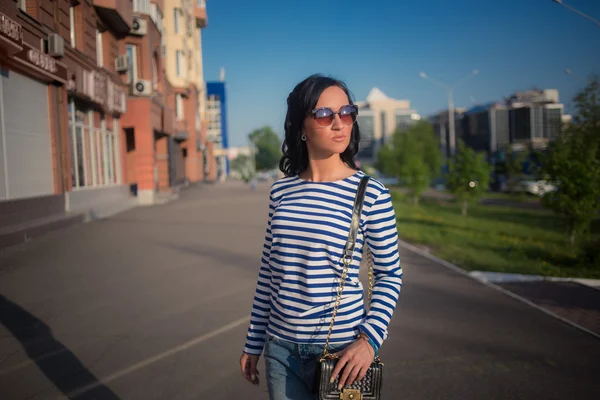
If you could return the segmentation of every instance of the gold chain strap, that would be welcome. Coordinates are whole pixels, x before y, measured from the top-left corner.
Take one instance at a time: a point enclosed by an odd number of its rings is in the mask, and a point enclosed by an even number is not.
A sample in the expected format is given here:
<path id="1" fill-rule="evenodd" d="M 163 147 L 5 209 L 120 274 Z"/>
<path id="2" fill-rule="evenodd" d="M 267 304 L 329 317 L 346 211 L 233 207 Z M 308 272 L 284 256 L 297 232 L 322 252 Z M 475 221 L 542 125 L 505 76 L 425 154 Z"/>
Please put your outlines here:
<path id="1" fill-rule="evenodd" d="M 349 267 L 352 261 L 352 257 L 344 257 L 343 262 L 344 264 L 340 284 L 338 287 L 336 299 L 329 328 L 325 346 L 323 355 L 321 360 L 334 356 L 328 353 L 328 349 L 330 338 L 339 306 Z M 367 246 L 367 258 L 369 270 L 369 284 L 368 291 L 369 307 L 371 301 L 374 282 L 373 265 L 372 255 L 370 250 Z"/>
<path id="2" fill-rule="evenodd" d="M 329 328 L 325 346 L 323 355 L 321 359 L 326 359 L 329 355 L 327 350 L 329 345 L 330 338 L 334 324 L 335 318 L 337 314 L 338 308 L 341 301 L 341 297 L 343 290 L 349 267 L 352 259 L 344 256 L 343 261 L 343 266 L 341 279 L 338 287 L 336 299 Z"/>

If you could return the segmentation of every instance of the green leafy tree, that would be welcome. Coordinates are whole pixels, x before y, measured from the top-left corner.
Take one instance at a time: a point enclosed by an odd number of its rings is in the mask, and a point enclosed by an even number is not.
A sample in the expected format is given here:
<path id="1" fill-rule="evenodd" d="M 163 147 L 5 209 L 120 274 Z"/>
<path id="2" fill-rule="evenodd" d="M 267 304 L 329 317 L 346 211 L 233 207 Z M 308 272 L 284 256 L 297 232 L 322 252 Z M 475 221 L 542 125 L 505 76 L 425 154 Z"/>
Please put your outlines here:
<path id="1" fill-rule="evenodd" d="M 254 166 L 250 157 L 247 155 L 241 154 L 231 161 L 231 168 L 243 181 L 247 183 L 254 178 L 255 174 Z"/>
<path id="2" fill-rule="evenodd" d="M 420 121 L 405 132 L 397 130 L 393 135 L 390 143 L 382 147 L 378 153 L 376 166 L 378 170 L 386 175 L 398 178 L 410 190 L 414 203 L 418 205 L 421 194 L 439 174 L 442 160 L 438 141 L 430 124 L 424 121 Z"/>
<path id="3" fill-rule="evenodd" d="M 254 146 L 256 150 L 255 156 L 256 170 L 261 171 L 268 170 L 276 168 L 282 155 L 281 150 L 281 141 L 278 135 L 270 127 L 265 126 L 250 133 L 248 136 L 251 142 Z"/>
<path id="4" fill-rule="evenodd" d="M 449 170 L 447 176 L 447 186 L 450 191 L 458 200 L 461 204 L 463 217 L 467 215 L 468 205 L 475 202 L 485 194 L 489 186 L 492 167 L 486 161 L 485 154 L 476 152 L 472 148 L 465 146 L 463 142 L 459 140 L 455 158 L 449 162 Z"/>
<path id="5" fill-rule="evenodd" d="M 579 237 L 588 230 L 592 221 L 597 215 L 600 210 L 600 83 L 597 77 L 593 77 L 587 87 L 574 97 L 576 115 L 572 122 L 565 128 L 565 132 L 550 145 L 548 152 L 543 163 L 543 172 L 547 175 L 549 180 L 557 186 L 557 190 L 546 194 L 542 200 L 542 204 L 556 213 L 566 217 L 570 243 L 574 245 Z"/>

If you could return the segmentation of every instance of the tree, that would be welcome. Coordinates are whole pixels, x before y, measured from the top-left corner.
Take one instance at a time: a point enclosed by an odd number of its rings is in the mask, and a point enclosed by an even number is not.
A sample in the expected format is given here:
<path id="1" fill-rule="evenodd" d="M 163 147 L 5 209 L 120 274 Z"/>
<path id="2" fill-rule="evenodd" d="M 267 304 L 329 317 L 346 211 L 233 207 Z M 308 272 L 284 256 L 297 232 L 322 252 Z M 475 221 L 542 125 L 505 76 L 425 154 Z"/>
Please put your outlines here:
<path id="1" fill-rule="evenodd" d="M 475 202 L 487 191 L 490 181 L 490 175 L 493 168 L 487 163 L 484 153 L 476 153 L 472 148 L 465 146 L 463 142 L 459 140 L 456 154 L 454 159 L 449 162 L 449 170 L 447 176 L 447 186 L 451 193 L 454 194 L 462 206 L 462 215 L 466 216 L 469 203 Z"/>
<path id="2" fill-rule="evenodd" d="M 550 145 L 542 167 L 549 180 L 558 188 L 554 191 L 546 194 L 542 200 L 542 204 L 556 213 L 566 217 L 570 243 L 574 245 L 579 237 L 588 230 L 592 221 L 597 215 L 600 210 L 600 83 L 597 77 L 593 77 L 587 87 L 574 97 L 574 102 L 577 113 L 573 120 L 565 129 L 564 133 L 560 136 Z"/>
<path id="3" fill-rule="evenodd" d="M 393 134 L 391 142 L 380 149 L 377 156 L 376 168 L 386 175 L 398 178 L 401 182 L 409 188 L 415 204 L 418 205 L 421 193 L 428 187 L 432 180 L 438 176 L 442 160 L 438 141 L 430 124 L 424 121 L 420 121 L 405 132 L 398 130 Z"/>
<path id="4" fill-rule="evenodd" d="M 281 141 L 278 135 L 269 127 L 265 126 L 252 132 L 248 135 L 249 139 L 256 149 L 255 160 L 257 171 L 269 170 L 277 167 L 278 164 L 282 155 L 281 150 Z"/>
<path id="5" fill-rule="evenodd" d="M 231 161 L 231 169 L 236 172 L 243 181 L 247 183 L 255 176 L 255 172 L 251 158 L 247 155 L 243 154 L 238 156 Z"/>

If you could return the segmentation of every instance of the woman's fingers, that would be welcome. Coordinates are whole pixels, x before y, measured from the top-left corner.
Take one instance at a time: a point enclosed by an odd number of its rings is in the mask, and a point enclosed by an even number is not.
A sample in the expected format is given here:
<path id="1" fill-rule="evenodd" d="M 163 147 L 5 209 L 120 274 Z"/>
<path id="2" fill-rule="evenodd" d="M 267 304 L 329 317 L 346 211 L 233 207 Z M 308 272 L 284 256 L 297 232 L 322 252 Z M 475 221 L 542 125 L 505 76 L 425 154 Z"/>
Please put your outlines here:
<path id="1" fill-rule="evenodd" d="M 351 374 L 357 366 L 355 361 L 349 361 L 345 366 L 343 369 L 342 374 L 339 380 L 338 386 L 338 390 L 341 390 L 343 387 L 352 382 L 349 378 Z"/>
<path id="2" fill-rule="evenodd" d="M 350 359 L 345 355 L 338 359 L 338 360 L 332 372 L 331 377 L 330 383 L 333 383 L 348 361 Z"/>
<path id="3" fill-rule="evenodd" d="M 348 376 L 346 380 L 346 384 L 343 386 L 352 384 L 355 382 L 358 375 L 361 369 L 361 366 L 359 365 L 354 365 Z"/>

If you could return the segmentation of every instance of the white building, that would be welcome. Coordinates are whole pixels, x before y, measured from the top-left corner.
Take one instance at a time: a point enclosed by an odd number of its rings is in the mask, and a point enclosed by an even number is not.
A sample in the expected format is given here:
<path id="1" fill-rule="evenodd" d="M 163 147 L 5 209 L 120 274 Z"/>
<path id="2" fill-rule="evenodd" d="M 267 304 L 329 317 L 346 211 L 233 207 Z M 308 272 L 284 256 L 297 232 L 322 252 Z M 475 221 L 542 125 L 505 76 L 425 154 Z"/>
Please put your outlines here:
<path id="1" fill-rule="evenodd" d="M 404 131 L 411 125 L 420 119 L 420 115 L 410 108 L 410 102 L 407 100 L 399 100 L 391 98 L 386 95 L 379 89 L 375 87 L 370 92 L 365 101 L 356 102 L 359 108 L 358 123 L 360 128 L 361 140 L 357 156 L 358 162 L 371 163 L 375 161 L 377 152 L 382 145 L 385 144 L 397 129 Z"/>

